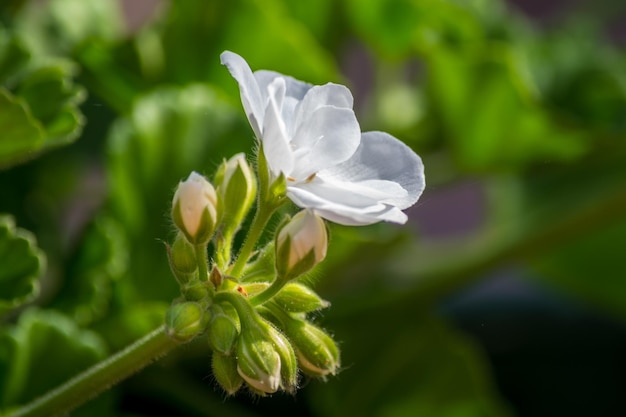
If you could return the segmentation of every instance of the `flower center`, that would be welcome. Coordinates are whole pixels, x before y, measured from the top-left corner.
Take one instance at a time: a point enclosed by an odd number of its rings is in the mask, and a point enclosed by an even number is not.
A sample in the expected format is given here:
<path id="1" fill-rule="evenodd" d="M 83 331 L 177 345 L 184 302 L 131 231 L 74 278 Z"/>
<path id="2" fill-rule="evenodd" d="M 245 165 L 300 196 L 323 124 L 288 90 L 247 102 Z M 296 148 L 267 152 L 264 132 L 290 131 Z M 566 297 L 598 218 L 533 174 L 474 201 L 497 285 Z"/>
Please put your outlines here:
<path id="1" fill-rule="evenodd" d="M 303 182 L 308 184 L 309 183 L 316 177 L 317 173 L 313 173 L 309 175 Z M 299 182 L 299 180 L 291 176 L 287 176 L 286 179 L 291 182 Z"/>

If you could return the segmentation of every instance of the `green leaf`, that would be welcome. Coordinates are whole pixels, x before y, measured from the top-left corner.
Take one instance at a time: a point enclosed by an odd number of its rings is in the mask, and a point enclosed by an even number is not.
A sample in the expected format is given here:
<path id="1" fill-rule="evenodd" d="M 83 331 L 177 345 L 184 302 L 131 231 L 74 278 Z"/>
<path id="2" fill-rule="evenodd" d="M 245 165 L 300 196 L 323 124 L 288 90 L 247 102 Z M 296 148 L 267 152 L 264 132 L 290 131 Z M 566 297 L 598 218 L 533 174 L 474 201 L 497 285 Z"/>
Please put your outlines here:
<path id="1" fill-rule="evenodd" d="M 542 257 L 532 264 L 539 273 L 538 278 L 541 282 L 565 292 L 577 299 L 612 313 L 626 320 L 626 283 L 623 264 L 626 245 L 626 218 L 617 224 L 596 231 L 583 239 L 576 240 L 546 256 Z"/>
<path id="2" fill-rule="evenodd" d="M 436 48 L 442 44 L 456 44 L 468 42 L 474 43 L 480 41 L 483 35 L 483 29 L 474 15 L 475 11 L 464 2 L 460 4 L 445 0 L 373 0 L 365 2 L 357 0 L 347 0 L 346 5 L 348 18 L 358 33 L 376 48 L 379 53 L 386 56 L 401 57 L 408 55 L 417 48 L 422 49 Z"/>
<path id="3" fill-rule="evenodd" d="M 30 57 L 30 53 L 19 38 L 1 26 L 0 27 L 0 84 L 6 84 L 18 71 L 21 68 L 25 65 Z"/>
<path id="4" fill-rule="evenodd" d="M 605 310 L 626 319 L 626 283 L 624 279 L 623 250 L 626 245 L 626 172 L 624 165 L 626 150 L 620 151 L 613 148 L 609 154 L 603 150 L 586 159 L 585 163 L 528 177 L 525 181 L 525 206 L 528 213 L 525 223 L 538 228 L 549 227 L 554 221 L 573 211 L 581 211 L 586 214 L 585 219 L 570 225 L 563 233 L 573 235 L 564 244 L 549 252 L 542 251 L 530 265 L 539 272 L 537 279 L 570 295 L 583 302 Z M 603 201 L 607 202 L 597 208 Z"/>
<path id="5" fill-rule="evenodd" d="M 105 317 L 109 311 L 114 287 L 114 282 L 126 273 L 128 266 L 127 243 L 120 225 L 110 218 L 102 217 L 89 226 L 82 240 L 77 253 L 69 261 L 69 267 L 64 275 L 64 279 L 58 290 L 57 295 L 51 303 L 51 307 L 62 311 L 71 317 L 80 325 L 85 326 Z"/>
<path id="6" fill-rule="evenodd" d="M 78 129 L 84 122 L 77 108 L 85 98 L 85 91 L 71 82 L 70 78 L 76 69 L 67 62 L 59 62 L 35 68 L 30 71 L 22 78 L 16 94 L 28 103 L 32 113 L 43 125 L 47 134 L 45 146 L 56 146 L 70 142 L 79 133 Z"/>
<path id="7" fill-rule="evenodd" d="M 25 40 L 31 49 L 39 55 L 66 56 L 88 39 L 94 38 L 112 40 L 119 38 L 123 31 L 123 19 L 122 12 L 118 3 L 107 0 L 92 0 L 88 1 L 76 0 L 53 0 L 40 4 L 31 3 L 21 11 L 16 20 L 16 25 L 20 34 Z"/>
<path id="8" fill-rule="evenodd" d="M 12 217 L 5 215 L 0 215 L 0 265 L 3 265 L 0 269 L 0 316 L 9 311 L 33 299 L 38 293 L 38 281 L 45 264 L 45 256 L 36 245 L 35 238 L 28 232 L 22 229 L 16 228 Z"/>
<path id="9" fill-rule="evenodd" d="M 528 78 L 526 64 L 513 46 L 502 44 L 486 45 L 479 53 L 463 54 L 453 49 L 442 49 L 431 55 L 428 61 L 430 76 L 428 89 L 437 112 L 444 119 L 442 128 L 450 141 L 457 160 L 467 169 L 476 170 L 496 169 L 507 170 L 538 160 L 548 158 L 552 160 L 568 161 L 578 158 L 588 150 L 589 135 L 559 124 L 536 98 L 535 86 Z"/>
<path id="10" fill-rule="evenodd" d="M 42 147 L 45 135 L 43 127 L 33 116 L 24 100 L 16 97 L 0 86 L 0 128 L 3 133 L 0 137 L 0 168 L 6 167 L 25 160 Z"/>
<path id="11" fill-rule="evenodd" d="M 0 352 L 0 367 L 4 372 L 0 373 L 0 405 L 2 409 L 26 403 L 69 379 L 106 356 L 105 345 L 98 335 L 90 331 L 80 329 L 70 320 L 57 312 L 31 309 L 21 315 L 16 326 L 0 330 L 1 347 Z M 102 415 L 101 411 L 96 415 Z"/>
<path id="12" fill-rule="evenodd" d="M 33 158 L 43 151 L 72 142 L 80 134 L 84 121 L 78 107 L 85 98 L 85 91 L 71 82 L 76 69 L 70 62 L 62 60 L 52 60 L 32 62 L 26 66 L 30 51 L 25 50 L 20 41 L 14 34 L 9 34 L 0 26 L 0 129 L 3 133 L 0 139 L 0 169 L 9 167 Z"/>
<path id="13" fill-rule="evenodd" d="M 351 318 L 340 323 L 333 322 L 329 324 L 338 339 L 342 341 L 342 362 L 349 365 L 336 378 L 310 387 L 309 403 L 317 415 L 336 416 L 356 415 L 401 417 L 419 415 L 445 417 L 499 417 L 512 415 L 497 393 L 489 376 L 489 368 L 481 352 L 469 339 L 447 327 L 444 323 L 423 313 L 389 309 Z M 368 324 L 365 326 L 354 326 L 355 322 Z"/>

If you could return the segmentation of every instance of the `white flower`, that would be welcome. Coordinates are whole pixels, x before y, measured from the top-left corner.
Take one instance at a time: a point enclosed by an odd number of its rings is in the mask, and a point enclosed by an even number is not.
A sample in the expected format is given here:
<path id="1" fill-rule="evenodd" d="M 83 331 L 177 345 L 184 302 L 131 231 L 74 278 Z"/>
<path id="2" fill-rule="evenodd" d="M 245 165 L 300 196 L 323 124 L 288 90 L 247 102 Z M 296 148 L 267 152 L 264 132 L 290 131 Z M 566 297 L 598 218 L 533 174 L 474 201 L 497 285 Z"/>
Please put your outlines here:
<path id="1" fill-rule="evenodd" d="M 321 86 L 314 86 L 274 72 L 261 70 L 253 73 L 244 59 L 236 54 L 227 51 L 221 54 L 221 61 L 239 84 L 241 99 L 249 121 L 257 137 L 262 143 L 269 169 L 274 177 L 284 174 L 287 180 L 287 195 L 295 204 L 331 221 L 346 225 L 365 225 L 383 221 L 406 223 L 407 217 L 401 210 L 409 207 L 417 201 L 425 186 L 423 165 L 420 158 L 407 146 L 392 136 L 382 132 L 369 132 L 361 134 L 358 122 L 352 109 L 353 97 L 346 87 L 331 83 Z"/>

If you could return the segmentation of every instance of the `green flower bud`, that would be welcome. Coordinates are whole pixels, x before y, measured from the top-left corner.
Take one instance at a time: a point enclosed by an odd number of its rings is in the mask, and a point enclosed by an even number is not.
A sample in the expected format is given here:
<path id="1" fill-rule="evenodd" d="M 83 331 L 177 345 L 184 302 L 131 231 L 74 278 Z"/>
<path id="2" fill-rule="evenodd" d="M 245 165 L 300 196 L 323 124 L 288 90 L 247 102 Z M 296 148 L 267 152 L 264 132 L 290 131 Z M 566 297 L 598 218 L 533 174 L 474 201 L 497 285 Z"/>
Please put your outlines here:
<path id="1" fill-rule="evenodd" d="M 213 304 L 211 307 L 212 318 L 208 328 L 208 337 L 210 346 L 213 350 L 225 355 L 230 355 L 234 345 L 239 335 L 241 328 L 239 317 L 236 311 L 231 305 L 226 303 L 222 304 Z"/>
<path id="2" fill-rule="evenodd" d="M 212 368 L 214 376 L 219 385 L 225 390 L 228 395 L 233 395 L 240 389 L 243 383 L 243 379 L 239 374 L 237 370 L 237 359 L 233 356 L 224 355 L 217 352 L 214 352 L 212 356 Z"/>
<path id="3" fill-rule="evenodd" d="M 254 203 L 256 198 L 257 184 L 256 178 L 252 169 L 247 162 L 244 153 L 239 153 L 223 163 L 218 170 L 215 180 L 217 186 L 217 190 L 222 200 L 224 209 L 222 220 L 224 227 L 224 233 L 233 233 L 240 225 Z"/>
<path id="4" fill-rule="evenodd" d="M 198 276 L 197 272 L 198 268 L 195 253 L 193 246 L 189 243 L 181 233 L 179 233 L 176 238 L 172 246 L 167 246 L 169 264 L 173 274 L 180 284 L 185 284 L 193 280 Z"/>
<path id="5" fill-rule="evenodd" d="M 279 277 L 286 279 L 292 279 L 310 270 L 325 258 L 328 244 L 328 239 L 326 227 L 322 219 L 309 210 L 304 210 L 299 212 L 286 224 L 280 229 L 276 237 L 275 248 L 276 246 L 276 267 Z"/>
<path id="6" fill-rule="evenodd" d="M 322 309 L 328 307 L 330 303 L 322 299 L 310 288 L 303 284 L 294 282 L 290 282 L 283 287 L 280 291 L 273 299 L 274 302 L 287 312 L 300 313 L 306 313 Z"/>
<path id="7" fill-rule="evenodd" d="M 271 325 L 268 324 L 269 334 L 271 340 L 281 360 L 281 388 L 288 392 L 294 392 L 297 387 L 297 371 L 298 369 L 296 355 L 290 343 L 282 333 Z"/>
<path id="8" fill-rule="evenodd" d="M 196 245 L 206 243 L 210 239 L 214 232 L 218 221 L 218 200 L 217 195 L 212 185 L 202 176 L 193 171 L 189 176 L 187 180 L 180 182 L 173 198 L 172 209 L 172 218 L 176 226 L 182 231 L 189 242 Z"/>
<path id="9" fill-rule="evenodd" d="M 281 358 L 268 334 L 269 324 L 265 323 L 260 326 L 254 326 L 251 328 L 243 327 L 241 335 L 237 347 L 237 370 L 240 375 L 252 390 L 261 394 L 277 392 L 281 384 Z"/>
<path id="10" fill-rule="evenodd" d="M 311 376 L 324 377 L 328 375 L 335 375 L 340 366 L 340 354 L 338 346 L 330 336 L 321 329 L 309 323 L 305 323 L 298 334 L 294 334 L 294 344 L 296 347 L 296 353 L 299 361 L 300 367 L 304 373 Z"/>
<path id="11" fill-rule="evenodd" d="M 332 338 L 320 328 L 304 320 L 300 320 L 290 316 L 286 319 L 287 314 L 283 313 L 280 318 L 286 333 L 295 348 L 300 368 L 305 374 L 315 377 L 324 377 L 328 375 L 334 375 L 340 367 L 340 355 L 338 347 Z"/>
<path id="12" fill-rule="evenodd" d="M 186 342 L 191 340 L 198 335 L 204 332 L 208 320 L 208 316 L 202 308 L 199 303 L 191 302 L 183 302 L 174 304 L 170 307 L 166 314 L 165 323 L 166 327 L 166 331 L 169 337 L 182 342 Z"/>

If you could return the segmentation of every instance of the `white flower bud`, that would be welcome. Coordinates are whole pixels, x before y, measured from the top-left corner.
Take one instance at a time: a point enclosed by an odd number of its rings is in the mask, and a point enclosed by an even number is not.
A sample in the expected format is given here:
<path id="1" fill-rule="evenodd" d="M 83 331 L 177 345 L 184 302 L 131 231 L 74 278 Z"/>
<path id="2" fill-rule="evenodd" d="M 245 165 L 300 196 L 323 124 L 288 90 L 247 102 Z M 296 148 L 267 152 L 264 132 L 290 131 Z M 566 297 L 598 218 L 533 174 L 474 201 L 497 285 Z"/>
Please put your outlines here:
<path id="1" fill-rule="evenodd" d="M 276 239 L 276 265 L 279 275 L 288 279 L 294 278 L 308 271 L 324 259 L 326 255 L 328 243 L 328 239 L 326 227 L 323 220 L 311 211 L 307 210 L 303 210 L 295 215 L 285 226 L 280 229 Z"/>
<path id="2" fill-rule="evenodd" d="M 217 210 L 218 200 L 214 187 L 202 176 L 193 171 L 189 176 L 187 180 L 180 182 L 173 198 L 172 213 L 173 220 L 177 227 L 183 232 L 190 243 L 197 244 L 206 243 L 211 237 L 217 225 L 218 214 Z"/>

